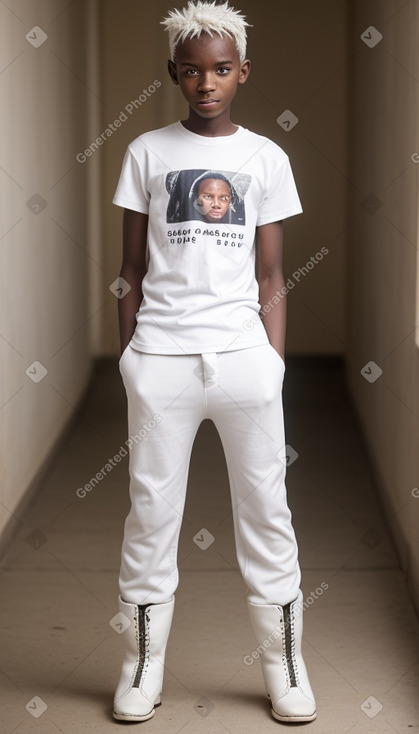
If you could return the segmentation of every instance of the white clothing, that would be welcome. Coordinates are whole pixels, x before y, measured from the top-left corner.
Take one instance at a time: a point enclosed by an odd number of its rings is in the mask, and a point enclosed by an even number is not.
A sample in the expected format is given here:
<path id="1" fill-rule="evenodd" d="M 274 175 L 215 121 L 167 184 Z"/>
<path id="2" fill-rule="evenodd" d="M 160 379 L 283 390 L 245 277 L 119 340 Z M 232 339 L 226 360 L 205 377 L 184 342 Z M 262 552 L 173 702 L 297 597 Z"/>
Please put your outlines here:
<path id="1" fill-rule="evenodd" d="M 285 442 L 282 406 L 282 387 L 285 369 L 284 361 L 268 342 L 256 347 L 223 352 L 182 355 L 151 354 L 134 350 L 130 345 L 124 350 L 119 364 L 128 399 L 128 430 L 132 446 L 129 460 L 131 509 L 126 520 L 119 582 L 121 597 L 127 602 L 136 604 L 163 603 L 170 599 L 177 588 L 179 577 L 177 563 L 178 538 L 182 522 L 192 446 L 200 423 L 207 417 L 214 422 L 224 449 L 230 486 L 237 556 L 240 569 L 248 588 L 248 600 L 258 604 L 287 604 L 297 597 L 301 578 L 296 540 L 287 503 L 285 480 L 286 468 Z M 208 530 L 213 536 L 216 549 L 218 529 L 210 526 Z"/>
<path id="2" fill-rule="evenodd" d="M 138 351 L 165 354 L 185 354 L 227 351 L 267 344 L 268 338 L 260 316 L 259 289 L 255 274 L 255 231 L 258 226 L 285 219 L 302 211 L 289 160 L 285 152 L 275 143 L 240 126 L 234 135 L 207 137 L 190 132 L 179 121 L 166 127 L 140 135 L 128 146 L 113 203 L 125 208 L 149 215 L 147 250 L 148 269 L 142 283 L 143 297 L 137 316 L 137 326 L 130 345 Z"/>

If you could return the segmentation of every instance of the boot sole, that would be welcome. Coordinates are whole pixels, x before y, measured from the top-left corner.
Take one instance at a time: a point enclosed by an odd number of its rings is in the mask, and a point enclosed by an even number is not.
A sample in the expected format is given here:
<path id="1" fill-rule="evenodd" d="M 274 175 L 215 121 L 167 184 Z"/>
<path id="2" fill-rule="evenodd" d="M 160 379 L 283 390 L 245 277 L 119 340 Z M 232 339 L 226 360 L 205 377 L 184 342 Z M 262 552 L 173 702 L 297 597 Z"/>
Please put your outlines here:
<path id="1" fill-rule="evenodd" d="M 312 721 L 316 719 L 317 715 L 316 710 L 313 714 L 304 716 L 283 716 L 275 712 L 273 708 L 271 708 L 271 712 L 273 717 L 278 721 L 291 723 L 308 722 Z"/>
<path id="2" fill-rule="evenodd" d="M 150 719 L 154 716 L 155 712 L 155 708 L 161 705 L 161 703 L 157 703 L 154 707 L 148 714 L 144 715 L 126 714 L 113 711 L 113 715 L 114 719 L 122 721 L 133 721 L 131 722 L 139 721 L 137 722 L 145 721 Z"/>

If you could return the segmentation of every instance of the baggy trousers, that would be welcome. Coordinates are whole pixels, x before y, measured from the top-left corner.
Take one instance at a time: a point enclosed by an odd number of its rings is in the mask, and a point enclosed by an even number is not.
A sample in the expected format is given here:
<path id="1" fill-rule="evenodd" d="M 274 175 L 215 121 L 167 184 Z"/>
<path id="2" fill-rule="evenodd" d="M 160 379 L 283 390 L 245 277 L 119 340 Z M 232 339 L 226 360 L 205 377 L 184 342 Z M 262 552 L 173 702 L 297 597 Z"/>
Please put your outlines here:
<path id="1" fill-rule="evenodd" d="M 282 387 L 285 369 L 284 362 L 270 342 L 257 347 L 213 353 L 171 355 L 140 352 L 128 346 L 121 356 L 119 367 L 127 393 L 128 411 L 128 434 L 131 509 L 125 523 L 119 583 L 122 599 L 135 604 L 164 603 L 175 593 L 179 579 L 177 563 L 178 542 L 184 508 L 192 447 L 200 423 L 207 418 L 213 421 L 221 439 L 226 460 L 231 496 L 237 559 L 241 573 L 248 587 L 248 599 L 257 604 L 287 604 L 297 597 L 301 579 L 297 545 L 287 501 L 285 481 L 286 458 L 282 400 Z"/>

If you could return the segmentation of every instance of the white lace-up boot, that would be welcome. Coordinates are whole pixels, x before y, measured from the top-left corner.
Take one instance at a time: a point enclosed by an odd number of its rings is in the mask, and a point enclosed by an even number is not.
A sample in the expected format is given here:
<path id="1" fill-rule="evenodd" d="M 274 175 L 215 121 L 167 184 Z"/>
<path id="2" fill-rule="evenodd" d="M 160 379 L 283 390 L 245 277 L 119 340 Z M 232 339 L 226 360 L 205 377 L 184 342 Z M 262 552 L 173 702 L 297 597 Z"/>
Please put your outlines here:
<path id="1" fill-rule="evenodd" d="M 149 719 L 154 715 L 156 706 L 160 705 L 160 698 L 163 682 L 165 652 L 171 626 L 174 608 L 174 597 L 166 603 L 160 604 L 138 605 L 124 602 L 119 596 L 119 611 L 130 620 L 130 625 L 122 635 L 125 643 L 125 650 L 120 680 L 115 693 L 113 715 L 115 719 L 129 721 L 143 721 Z"/>
<path id="2" fill-rule="evenodd" d="M 301 646 L 303 626 L 303 596 L 300 590 L 296 601 L 283 606 L 277 605 L 260 605 L 248 602 L 250 620 L 260 649 L 262 670 L 268 695 L 271 701 L 271 709 L 273 717 L 280 721 L 294 723 L 310 721 L 316 719 L 316 706 L 314 696 L 309 681 L 305 664 L 301 652 Z"/>

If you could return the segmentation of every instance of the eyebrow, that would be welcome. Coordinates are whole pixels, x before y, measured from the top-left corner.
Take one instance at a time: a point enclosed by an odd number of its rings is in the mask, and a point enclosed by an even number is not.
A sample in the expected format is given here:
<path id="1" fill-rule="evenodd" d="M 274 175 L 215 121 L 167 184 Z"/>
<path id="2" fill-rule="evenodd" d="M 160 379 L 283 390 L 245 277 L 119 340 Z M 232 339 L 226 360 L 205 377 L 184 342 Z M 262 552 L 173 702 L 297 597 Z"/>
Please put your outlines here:
<path id="1" fill-rule="evenodd" d="M 214 65 L 217 66 L 225 65 L 227 64 L 231 64 L 234 62 L 231 60 L 223 60 L 225 61 L 220 61 L 215 63 Z M 181 66 L 191 66 L 196 67 L 199 65 L 192 63 L 194 62 L 183 62 L 182 61 Z"/>

